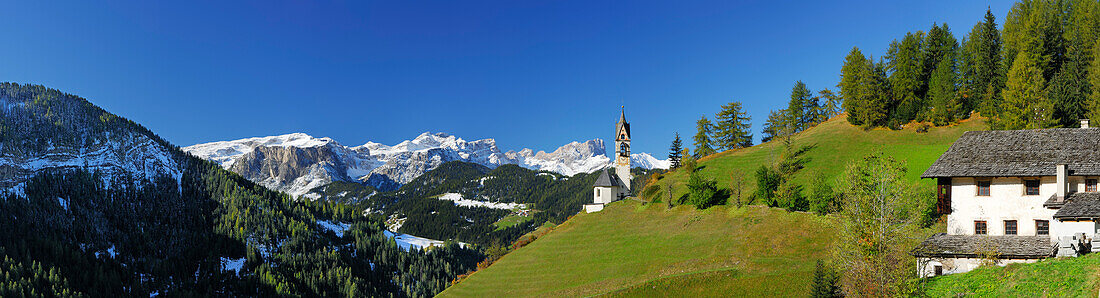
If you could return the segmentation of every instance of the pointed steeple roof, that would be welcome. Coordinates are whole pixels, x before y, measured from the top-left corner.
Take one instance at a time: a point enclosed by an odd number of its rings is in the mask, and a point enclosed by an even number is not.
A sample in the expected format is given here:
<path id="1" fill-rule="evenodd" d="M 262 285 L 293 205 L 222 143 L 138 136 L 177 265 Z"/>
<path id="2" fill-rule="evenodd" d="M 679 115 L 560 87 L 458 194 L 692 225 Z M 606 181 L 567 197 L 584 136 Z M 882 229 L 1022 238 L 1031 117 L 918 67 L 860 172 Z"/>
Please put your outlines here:
<path id="1" fill-rule="evenodd" d="M 629 123 L 625 120 L 625 106 L 621 106 L 621 111 L 620 118 L 616 124 L 616 134 L 618 139 L 623 136 L 619 136 L 620 132 L 625 131 L 625 135 L 626 133 L 625 139 L 629 139 L 630 135 L 630 127 Z"/>
<path id="2" fill-rule="evenodd" d="M 625 116 L 625 106 L 621 106 L 621 116 L 619 120 L 619 123 L 626 123 Z"/>

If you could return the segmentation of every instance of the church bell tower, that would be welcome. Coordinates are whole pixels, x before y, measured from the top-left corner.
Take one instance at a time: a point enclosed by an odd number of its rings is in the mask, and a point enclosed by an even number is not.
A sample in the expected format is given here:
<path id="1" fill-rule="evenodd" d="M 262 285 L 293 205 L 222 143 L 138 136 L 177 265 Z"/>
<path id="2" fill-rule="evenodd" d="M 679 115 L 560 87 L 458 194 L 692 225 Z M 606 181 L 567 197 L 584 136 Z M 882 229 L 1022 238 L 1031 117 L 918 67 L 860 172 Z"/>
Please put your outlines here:
<path id="1" fill-rule="evenodd" d="M 631 185 L 632 176 L 630 172 L 631 168 L 630 147 L 630 125 L 625 118 L 625 106 L 622 106 L 620 118 L 616 124 L 616 135 L 615 144 L 616 148 L 615 173 L 623 183 L 622 191 L 620 195 L 622 197 L 628 196 L 632 192 Z"/>

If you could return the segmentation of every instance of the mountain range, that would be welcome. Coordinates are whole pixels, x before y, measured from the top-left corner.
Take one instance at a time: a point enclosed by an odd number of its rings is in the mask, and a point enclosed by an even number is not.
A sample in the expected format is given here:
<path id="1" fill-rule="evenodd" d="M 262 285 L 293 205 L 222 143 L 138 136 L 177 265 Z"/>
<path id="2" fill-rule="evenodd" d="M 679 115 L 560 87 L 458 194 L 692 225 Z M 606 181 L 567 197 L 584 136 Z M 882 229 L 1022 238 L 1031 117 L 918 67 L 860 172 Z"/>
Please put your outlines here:
<path id="1" fill-rule="evenodd" d="M 360 182 L 383 191 L 394 190 L 446 162 L 459 161 L 474 163 L 493 168 L 507 164 L 516 164 L 528 169 L 550 171 L 570 176 L 580 173 L 589 173 L 609 166 L 610 158 L 606 156 L 604 141 L 599 139 L 566 144 L 549 153 L 530 149 L 502 152 L 493 138 L 470 141 L 448 134 L 426 132 L 414 138 L 391 146 L 373 142 L 353 147 L 345 146 L 329 138 L 319 138 L 300 133 L 198 144 L 181 149 L 198 157 L 216 162 L 223 167 L 262 185 L 299 197 L 315 188 L 337 181 Z M 632 166 L 648 169 L 668 168 L 670 162 L 658 159 L 646 153 L 631 155 Z"/>

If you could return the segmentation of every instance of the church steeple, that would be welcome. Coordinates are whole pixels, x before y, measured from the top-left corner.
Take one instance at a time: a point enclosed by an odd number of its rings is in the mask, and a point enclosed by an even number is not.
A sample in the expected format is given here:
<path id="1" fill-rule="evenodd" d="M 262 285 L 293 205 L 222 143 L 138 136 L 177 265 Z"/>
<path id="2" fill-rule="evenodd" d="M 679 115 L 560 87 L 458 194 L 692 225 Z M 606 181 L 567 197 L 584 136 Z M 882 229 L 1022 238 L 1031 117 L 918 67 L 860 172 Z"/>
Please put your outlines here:
<path id="1" fill-rule="evenodd" d="M 616 175 L 624 184 L 620 197 L 628 196 L 631 192 L 630 188 L 632 177 L 630 172 L 631 166 L 631 140 L 630 125 L 625 118 L 625 106 L 621 106 L 620 118 L 616 124 L 615 150 L 617 154 L 615 160 L 615 169 Z"/>

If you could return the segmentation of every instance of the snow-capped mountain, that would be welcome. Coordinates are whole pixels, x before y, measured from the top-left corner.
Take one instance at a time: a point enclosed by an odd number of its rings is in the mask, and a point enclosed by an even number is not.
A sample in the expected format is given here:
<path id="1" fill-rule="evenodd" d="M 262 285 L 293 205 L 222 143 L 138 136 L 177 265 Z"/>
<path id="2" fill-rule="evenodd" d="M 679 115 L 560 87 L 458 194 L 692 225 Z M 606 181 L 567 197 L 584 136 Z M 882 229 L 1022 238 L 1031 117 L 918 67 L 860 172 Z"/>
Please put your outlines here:
<path id="1" fill-rule="evenodd" d="M 494 139 L 470 141 L 443 133 L 424 133 L 411 140 L 407 140 L 392 146 L 371 142 L 355 147 L 344 146 L 329 138 L 317 138 L 301 133 L 208 143 L 181 148 L 196 156 L 217 162 L 224 167 L 260 184 L 298 196 L 316 187 L 335 181 L 360 181 L 382 190 L 395 189 L 446 162 L 457 161 L 476 163 L 492 168 L 505 164 L 516 164 L 530 169 L 551 171 L 567 175 L 592 172 L 610 165 L 602 139 L 569 143 L 550 153 L 528 149 L 504 152 L 498 148 Z M 668 168 L 668 163 L 644 153 L 632 155 L 632 162 L 635 166 L 647 168 Z"/>

